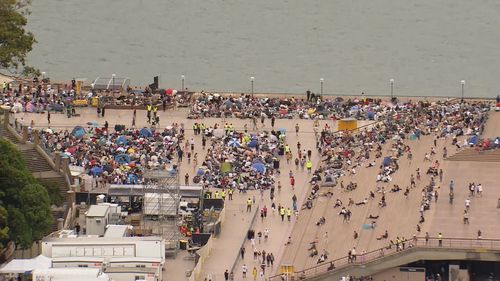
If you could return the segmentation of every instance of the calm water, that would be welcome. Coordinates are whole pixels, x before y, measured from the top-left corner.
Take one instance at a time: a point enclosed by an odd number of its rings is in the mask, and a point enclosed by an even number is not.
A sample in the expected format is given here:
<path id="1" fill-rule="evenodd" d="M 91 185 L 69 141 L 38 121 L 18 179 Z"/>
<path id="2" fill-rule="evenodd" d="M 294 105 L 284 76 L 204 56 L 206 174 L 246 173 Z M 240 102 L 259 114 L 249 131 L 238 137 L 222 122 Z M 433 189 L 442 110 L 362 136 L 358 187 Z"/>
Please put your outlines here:
<path id="1" fill-rule="evenodd" d="M 181 88 L 181 74 L 186 74 L 186 86 L 193 89 L 240 91 L 250 91 L 249 76 L 255 76 L 255 91 L 301 93 L 308 89 L 319 92 L 321 76 L 325 79 L 324 92 L 332 94 L 389 94 L 389 78 L 395 78 L 394 94 L 399 95 L 437 95 L 460 96 L 460 79 L 466 79 L 465 96 L 494 96 L 500 92 L 500 0 L 431 0 L 409 1 L 387 0 L 307 0 L 257 0 L 253 1 L 227 0 L 34 0 L 29 25 L 39 41 L 29 58 L 29 62 L 57 80 L 85 77 L 93 80 L 98 76 L 109 76 L 113 73 L 131 78 L 133 84 L 152 83 L 152 76 L 160 74 L 163 87 Z"/>

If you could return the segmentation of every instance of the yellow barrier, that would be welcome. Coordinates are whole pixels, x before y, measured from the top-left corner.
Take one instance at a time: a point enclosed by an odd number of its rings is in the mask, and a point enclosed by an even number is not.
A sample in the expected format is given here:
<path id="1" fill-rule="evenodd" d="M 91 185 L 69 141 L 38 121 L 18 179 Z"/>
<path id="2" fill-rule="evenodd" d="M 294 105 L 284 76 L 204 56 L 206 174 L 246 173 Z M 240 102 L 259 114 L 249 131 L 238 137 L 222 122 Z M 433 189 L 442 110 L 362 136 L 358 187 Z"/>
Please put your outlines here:
<path id="1" fill-rule="evenodd" d="M 75 100 L 71 103 L 75 106 L 87 106 L 88 104 L 87 100 Z"/>

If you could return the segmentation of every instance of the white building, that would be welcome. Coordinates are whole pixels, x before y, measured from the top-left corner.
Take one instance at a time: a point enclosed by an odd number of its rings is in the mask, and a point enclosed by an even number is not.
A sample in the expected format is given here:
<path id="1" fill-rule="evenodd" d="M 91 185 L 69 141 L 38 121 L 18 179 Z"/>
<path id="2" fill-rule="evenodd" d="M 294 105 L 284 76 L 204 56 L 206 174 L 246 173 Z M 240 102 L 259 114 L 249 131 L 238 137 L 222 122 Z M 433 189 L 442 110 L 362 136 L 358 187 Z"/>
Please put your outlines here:
<path id="1" fill-rule="evenodd" d="M 56 238 L 52 237 L 46 238 L 42 241 L 42 255 L 52 258 L 53 268 L 72 267 L 101 268 L 109 277 L 115 281 L 133 281 L 137 280 L 158 281 L 162 279 L 162 270 L 165 259 L 165 241 L 160 237 L 114 237 L 110 237 L 70 237 Z"/>
<path id="2" fill-rule="evenodd" d="M 92 205 L 86 214 L 86 235 L 97 235 L 101 236 L 104 235 L 109 218 L 109 214 L 110 208 L 108 205 Z"/>

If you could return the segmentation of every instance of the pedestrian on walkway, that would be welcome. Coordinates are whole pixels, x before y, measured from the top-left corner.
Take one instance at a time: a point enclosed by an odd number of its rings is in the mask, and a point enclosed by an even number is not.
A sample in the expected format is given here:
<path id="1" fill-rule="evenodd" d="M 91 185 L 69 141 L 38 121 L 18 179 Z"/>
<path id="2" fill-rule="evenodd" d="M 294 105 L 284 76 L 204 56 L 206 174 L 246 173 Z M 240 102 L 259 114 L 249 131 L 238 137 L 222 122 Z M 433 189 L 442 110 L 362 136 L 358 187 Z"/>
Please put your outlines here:
<path id="1" fill-rule="evenodd" d="M 285 213 L 285 208 L 284 207 L 280 207 L 280 215 L 283 223 L 284 219 Z"/>
<path id="2" fill-rule="evenodd" d="M 257 277 L 257 272 L 258 274 L 257 269 L 254 265 L 252 272 L 253 280 L 255 281 Z"/>
<path id="3" fill-rule="evenodd" d="M 438 243 L 439 247 L 442 247 L 442 236 L 443 238 L 441 231 L 438 235 Z"/>
<path id="4" fill-rule="evenodd" d="M 247 268 L 246 264 L 243 264 L 242 269 L 242 275 L 245 280 L 246 278 L 247 272 L 248 270 L 248 266 Z"/>
<path id="5" fill-rule="evenodd" d="M 244 246 L 242 246 L 240 250 L 240 254 L 243 261 L 245 254 L 245 252 L 246 250 Z"/>
<path id="6" fill-rule="evenodd" d="M 249 212 L 251 212 L 252 206 L 252 200 L 253 199 L 249 198 L 247 200 L 247 207 L 246 211 Z"/>
<path id="7" fill-rule="evenodd" d="M 290 223 L 291 219 L 292 212 L 290 208 L 288 208 L 287 211 L 287 218 Z"/>
<path id="8" fill-rule="evenodd" d="M 229 279 L 229 273 L 227 269 L 226 269 L 224 273 L 224 277 L 225 281 L 228 281 Z"/>

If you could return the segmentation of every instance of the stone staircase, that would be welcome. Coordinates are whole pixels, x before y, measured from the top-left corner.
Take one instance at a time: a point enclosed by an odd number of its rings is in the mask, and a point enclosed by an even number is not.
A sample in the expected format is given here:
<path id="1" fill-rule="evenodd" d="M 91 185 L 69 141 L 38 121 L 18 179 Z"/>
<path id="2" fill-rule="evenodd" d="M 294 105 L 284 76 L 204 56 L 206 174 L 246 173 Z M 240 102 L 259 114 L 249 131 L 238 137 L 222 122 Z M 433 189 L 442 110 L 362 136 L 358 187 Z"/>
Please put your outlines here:
<path id="1" fill-rule="evenodd" d="M 491 150 L 483 151 L 477 151 L 476 149 L 472 148 L 468 148 L 466 149 L 461 151 L 447 158 L 446 160 L 451 161 L 465 161 L 486 162 L 500 162 L 500 149 Z"/>
<path id="2" fill-rule="evenodd" d="M 63 197 L 66 198 L 68 189 L 69 191 L 67 180 L 59 172 L 55 171 L 47 161 L 36 149 L 32 144 L 25 144 L 7 129 L 0 125 L 0 137 L 10 141 L 12 143 L 18 148 L 27 165 L 28 169 L 32 172 L 33 176 L 42 183 L 58 187 Z M 58 231 L 57 219 L 64 217 L 64 209 L 60 207 L 52 208 L 52 213 L 54 220 L 54 222 L 51 227 L 51 231 Z"/>

